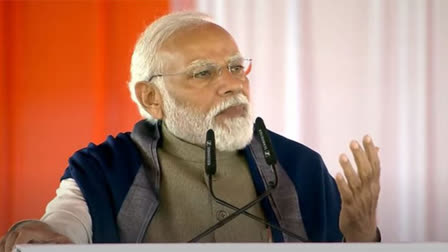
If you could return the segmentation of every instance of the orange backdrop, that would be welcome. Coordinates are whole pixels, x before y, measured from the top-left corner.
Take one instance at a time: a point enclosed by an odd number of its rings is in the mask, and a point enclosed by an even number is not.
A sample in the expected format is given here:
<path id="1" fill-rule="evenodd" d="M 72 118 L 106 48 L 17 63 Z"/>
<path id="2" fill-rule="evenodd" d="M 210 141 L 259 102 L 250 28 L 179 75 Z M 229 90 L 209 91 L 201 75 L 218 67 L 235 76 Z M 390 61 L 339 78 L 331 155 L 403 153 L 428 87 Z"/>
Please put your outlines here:
<path id="1" fill-rule="evenodd" d="M 100 143 L 108 135 L 131 130 L 133 125 L 139 118 L 135 105 L 131 102 L 126 84 L 129 77 L 129 64 L 133 46 L 139 34 L 153 19 L 169 11 L 169 0 L 141 1 L 137 0 L 115 1 L 34 1 L 1 1 L 0 6 L 0 190 L 0 235 L 2 235 L 12 223 L 25 218 L 40 218 L 48 201 L 52 199 L 68 159 L 74 151 L 85 146 L 90 142 Z"/>

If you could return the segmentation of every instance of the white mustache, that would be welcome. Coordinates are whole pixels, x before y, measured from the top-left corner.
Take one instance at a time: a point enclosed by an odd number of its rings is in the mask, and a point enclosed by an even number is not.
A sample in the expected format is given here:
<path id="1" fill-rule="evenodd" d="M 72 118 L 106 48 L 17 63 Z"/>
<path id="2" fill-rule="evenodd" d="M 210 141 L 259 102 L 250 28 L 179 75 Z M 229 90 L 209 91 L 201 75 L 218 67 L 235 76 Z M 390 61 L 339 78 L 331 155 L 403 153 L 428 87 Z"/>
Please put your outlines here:
<path id="1" fill-rule="evenodd" d="M 238 94 L 238 95 L 232 97 L 222 102 L 214 107 L 209 111 L 207 115 L 206 120 L 212 118 L 213 118 L 223 111 L 231 107 L 239 105 L 245 105 L 247 109 L 248 105 L 249 107 L 249 102 L 247 98 L 247 97 L 242 94 Z"/>

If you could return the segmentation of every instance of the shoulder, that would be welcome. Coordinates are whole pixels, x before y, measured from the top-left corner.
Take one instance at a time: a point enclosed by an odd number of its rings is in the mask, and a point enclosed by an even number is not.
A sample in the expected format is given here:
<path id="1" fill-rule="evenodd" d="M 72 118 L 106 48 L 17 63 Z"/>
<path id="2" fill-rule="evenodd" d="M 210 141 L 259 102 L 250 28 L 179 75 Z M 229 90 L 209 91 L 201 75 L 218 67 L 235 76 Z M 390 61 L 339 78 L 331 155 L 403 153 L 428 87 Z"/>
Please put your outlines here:
<path id="1" fill-rule="evenodd" d="M 88 146 L 77 151 L 76 151 L 70 159 L 71 162 L 81 161 L 87 158 L 91 158 L 98 162 L 103 163 L 111 163 L 116 159 L 131 154 L 130 159 L 136 150 L 135 145 L 132 140 L 129 131 L 125 133 L 121 133 L 116 136 L 108 136 L 105 141 L 99 144 L 89 143 Z"/>
<path id="2" fill-rule="evenodd" d="M 64 175 L 67 175 L 67 171 L 82 170 L 87 170 L 90 172 L 94 170 L 105 172 L 105 171 L 112 172 L 123 167 L 138 167 L 140 163 L 140 154 L 135 144 L 131 138 L 129 132 L 121 133 L 115 136 L 108 136 L 105 141 L 99 144 L 90 143 L 88 146 L 77 151 L 69 158 L 69 166 Z"/>
<path id="3" fill-rule="evenodd" d="M 292 180 L 301 191 L 309 194 L 310 192 L 317 193 L 321 193 L 329 189 L 333 189 L 332 182 L 332 178 L 328 171 L 326 166 L 320 154 L 308 147 L 302 144 L 286 138 L 275 133 L 271 133 L 272 142 L 278 158 L 278 162 Z"/>
<path id="4" fill-rule="evenodd" d="M 140 154 L 135 144 L 131 138 L 129 132 L 121 133 L 116 136 L 110 136 L 103 142 L 99 144 L 90 143 L 88 146 L 77 151 L 70 157 L 68 166 L 61 179 L 64 180 L 72 178 L 79 187 L 88 206 L 90 216 L 92 217 L 93 233 L 93 242 L 114 242 L 119 240 L 115 219 L 141 165 L 141 161 Z M 101 232 L 96 232 L 99 226 L 101 226 Z"/>
<path id="5" fill-rule="evenodd" d="M 284 168 L 291 167 L 292 164 L 295 169 L 301 169 L 313 167 L 320 168 L 324 165 L 320 154 L 305 145 L 292 140 L 285 137 L 276 133 L 269 131 L 273 146 L 276 152 L 279 162 L 283 165 L 287 166 Z"/>

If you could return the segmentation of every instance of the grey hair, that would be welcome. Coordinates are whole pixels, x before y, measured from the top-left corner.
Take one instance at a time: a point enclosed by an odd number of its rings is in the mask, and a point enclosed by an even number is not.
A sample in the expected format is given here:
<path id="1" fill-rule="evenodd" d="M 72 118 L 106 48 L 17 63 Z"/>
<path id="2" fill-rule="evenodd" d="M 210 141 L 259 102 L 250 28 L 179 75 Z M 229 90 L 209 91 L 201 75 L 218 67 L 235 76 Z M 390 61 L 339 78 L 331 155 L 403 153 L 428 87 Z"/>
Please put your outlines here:
<path id="1" fill-rule="evenodd" d="M 158 19 L 148 26 L 138 39 L 132 55 L 130 70 L 131 78 L 128 84 L 132 99 L 137 105 L 141 116 L 152 122 L 156 121 L 145 109 L 138 101 L 135 91 L 135 87 L 138 82 L 144 81 L 148 81 L 152 75 L 161 73 L 163 65 L 158 54 L 158 51 L 171 35 L 182 28 L 208 23 L 213 23 L 212 18 L 204 13 L 187 11 L 189 12 L 177 12 L 166 15 Z M 162 88 L 163 82 L 162 78 L 156 78 L 153 82 L 158 88 Z"/>

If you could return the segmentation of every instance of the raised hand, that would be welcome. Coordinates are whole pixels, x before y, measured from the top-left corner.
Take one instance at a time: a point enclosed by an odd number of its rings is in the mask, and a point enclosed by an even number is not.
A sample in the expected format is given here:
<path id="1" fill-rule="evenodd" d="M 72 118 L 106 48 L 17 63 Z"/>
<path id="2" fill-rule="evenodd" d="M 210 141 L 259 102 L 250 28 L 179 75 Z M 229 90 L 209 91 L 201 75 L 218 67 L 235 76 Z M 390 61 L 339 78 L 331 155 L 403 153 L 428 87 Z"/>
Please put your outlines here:
<path id="1" fill-rule="evenodd" d="M 377 233 L 376 212 L 380 188 L 380 163 L 378 155 L 378 149 L 374 144 L 370 136 L 363 137 L 363 149 L 357 141 L 351 141 L 350 146 L 357 168 L 357 173 L 348 158 L 345 154 L 341 154 L 339 160 L 341 166 L 342 166 L 345 177 L 339 172 L 336 176 L 336 181 L 341 197 L 342 204 L 339 220 L 339 227 L 347 242 L 373 242 L 378 240 Z"/>

